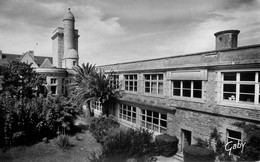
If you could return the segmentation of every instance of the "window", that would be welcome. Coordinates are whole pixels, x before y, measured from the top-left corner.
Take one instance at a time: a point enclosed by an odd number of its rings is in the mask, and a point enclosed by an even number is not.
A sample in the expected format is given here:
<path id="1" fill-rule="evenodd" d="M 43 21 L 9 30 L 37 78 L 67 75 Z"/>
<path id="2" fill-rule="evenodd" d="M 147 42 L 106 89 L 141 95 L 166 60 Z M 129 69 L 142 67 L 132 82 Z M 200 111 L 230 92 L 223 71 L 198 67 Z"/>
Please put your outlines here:
<path id="1" fill-rule="evenodd" d="M 50 81 L 51 87 L 50 85 L 51 94 L 52 94 L 56 95 L 57 93 L 57 79 L 55 78 L 51 78 Z"/>
<path id="2" fill-rule="evenodd" d="M 236 103 L 246 103 L 259 104 L 260 97 L 259 90 L 259 85 L 260 81 L 259 76 L 260 72 L 250 71 L 245 71 L 243 72 L 226 72 L 222 73 L 222 96 L 223 100 Z"/>
<path id="3" fill-rule="evenodd" d="M 73 62 L 73 66 L 76 66 L 76 63 L 78 62 L 74 61 Z"/>
<path id="4" fill-rule="evenodd" d="M 194 98 L 202 98 L 202 81 L 182 81 L 174 80 L 176 81 L 172 81 L 173 92 L 173 96 L 187 97 Z"/>
<path id="5" fill-rule="evenodd" d="M 122 104 L 120 105 L 119 118 L 133 123 L 136 123 L 136 107 L 131 106 Z"/>
<path id="6" fill-rule="evenodd" d="M 57 79 L 55 78 L 51 78 L 51 84 L 56 84 Z"/>
<path id="7" fill-rule="evenodd" d="M 125 90 L 128 91 L 132 91 L 137 92 L 137 75 L 124 75 L 125 83 Z"/>
<path id="8" fill-rule="evenodd" d="M 145 79 L 145 93 L 158 94 L 163 94 L 163 74 L 150 74 L 148 75 L 144 75 Z"/>
<path id="9" fill-rule="evenodd" d="M 91 104 L 91 108 L 98 111 L 102 112 L 102 106 L 100 101 L 92 101 Z"/>
<path id="10" fill-rule="evenodd" d="M 233 147 L 233 144 L 237 144 L 242 142 L 242 136 L 241 132 L 231 130 L 227 129 L 227 142 L 233 142 L 229 144 L 231 148 L 232 145 Z M 242 150 L 238 149 L 234 149 L 236 150 L 232 150 L 232 154 L 237 154 Z"/>
<path id="11" fill-rule="evenodd" d="M 143 109 L 141 109 L 141 115 L 140 113 L 141 119 L 140 117 L 141 123 L 141 127 L 147 128 L 157 132 L 164 133 L 166 133 L 167 129 L 167 115 L 162 113 L 157 112 Z"/>
<path id="12" fill-rule="evenodd" d="M 110 85 L 116 89 L 120 88 L 119 87 L 119 75 L 109 75 L 109 81 Z"/>

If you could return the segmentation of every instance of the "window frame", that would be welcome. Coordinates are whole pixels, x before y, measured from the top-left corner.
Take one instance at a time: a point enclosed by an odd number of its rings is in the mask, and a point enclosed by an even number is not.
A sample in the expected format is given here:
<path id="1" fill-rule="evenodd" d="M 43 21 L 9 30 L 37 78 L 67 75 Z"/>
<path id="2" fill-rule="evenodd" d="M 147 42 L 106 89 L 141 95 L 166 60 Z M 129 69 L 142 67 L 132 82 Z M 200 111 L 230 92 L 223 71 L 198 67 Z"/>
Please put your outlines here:
<path id="1" fill-rule="evenodd" d="M 116 88 L 114 89 L 119 89 L 119 75 L 118 74 L 114 74 L 112 75 L 108 75 L 109 79 L 109 84 L 112 86 Z"/>
<path id="2" fill-rule="evenodd" d="M 125 104 L 120 104 L 119 108 L 119 112 L 118 117 L 119 119 L 124 121 L 127 122 L 134 124 L 137 124 L 138 120 L 137 122 L 137 107 Z M 133 114 L 135 114 L 135 118 L 134 116 Z M 127 109 L 129 108 L 132 110 Z M 125 110 L 125 115 L 124 113 Z M 130 113 L 131 115 L 128 114 Z M 131 120 L 128 120 L 129 119 Z"/>
<path id="3" fill-rule="evenodd" d="M 239 70 L 225 71 L 221 71 L 221 80 L 220 78 L 221 86 L 221 95 L 220 93 L 221 98 L 221 102 L 237 104 L 242 105 L 249 105 L 260 106 L 260 88 L 259 90 L 260 84 L 260 70 L 258 69 L 253 69 L 249 70 Z M 241 73 L 246 73 L 244 72 L 254 73 L 255 80 L 253 81 L 241 81 Z M 228 91 L 224 91 L 225 85 L 235 85 L 235 91 L 233 92 L 229 92 L 230 95 L 232 93 L 236 95 L 231 96 L 227 99 L 226 100 L 224 94 L 228 94 Z M 241 85 L 243 86 L 248 85 L 254 86 L 254 93 L 244 93 L 240 91 Z M 244 101 L 240 100 L 240 95 L 253 95 L 253 102 L 248 101 Z M 235 73 L 235 80 L 224 80 L 225 74 L 227 74 L 228 73 Z"/>
<path id="4" fill-rule="evenodd" d="M 125 74 L 124 77 L 124 90 L 130 92 L 138 92 L 138 75 L 136 74 Z M 132 83 L 132 91 L 130 88 L 131 88 L 131 84 L 129 83 Z M 131 78 L 132 75 L 132 80 Z M 126 88 L 127 86 L 128 88 Z M 136 87 L 136 91 L 135 89 Z"/>
<path id="5" fill-rule="evenodd" d="M 168 122 L 167 117 L 167 113 L 164 113 L 156 111 L 140 108 L 140 115 L 139 113 L 140 119 L 139 118 L 140 123 L 140 127 L 151 130 L 155 132 L 162 133 L 166 133 L 167 131 Z M 164 121 L 166 125 L 166 127 L 162 126 L 161 122 Z M 158 120 L 158 124 L 154 123 L 154 119 L 157 119 Z M 152 114 L 151 116 L 147 114 L 149 110 Z M 155 118 L 154 113 L 158 113 L 158 117 L 156 117 Z M 162 115 L 165 115 L 166 119 L 164 119 L 163 120 Z M 157 126 L 158 127 L 158 131 L 153 127 Z M 149 121 L 147 121 L 149 117 L 150 119 L 151 117 L 151 122 Z M 151 126 L 151 128 L 149 128 L 148 124 L 152 125 Z M 143 121 L 143 117 L 144 115 L 144 119 Z M 142 112 L 144 111 L 145 113 Z M 143 124 L 144 122 L 144 126 Z M 162 130 L 163 129 L 165 130 Z"/>
<path id="6" fill-rule="evenodd" d="M 144 82 L 144 94 L 154 95 L 158 95 L 163 96 L 164 94 L 164 88 L 165 84 L 164 81 L 165 77 L 164 73 L 150 73 L 148 74 L 143 74 L 144 80 L 143 78 Z M 153 83 L 156 83 L 156 93 L 152 93 L 153 89 Z M 162 84 L 162 88 L 161 89 L 162 93 L 160 93 L 160 83 Z M 155 74 L 156 76 L 156 80 L 153 80 L 152 78 Z M 149 83 L 149 87 L 145 85 L 147 84 L 145 83 Z M 148 89 L 146 88 L 149 88 L 149 92 L 145 91 Z M 148 78 L 145 76 L 149 76 L 149 79 L 145 79 Z M 162 77 L 162 79 L 160 79 L 160 74 Z"/>
<path id="7" fill-rule="evenodd" d="M 59 78 L 55 78 L 54 77 L 50 78 L 50 90 L 52 95 L 57 95 L 58 79 Z M 53 89 L 54 87 L 55 89 L 55 93 L 52 92 L 54 92 Z"/>
<path id="8" fill-rule="evenodd" d="M 203 91 L 204 81 L 200 80 L 171 80 L 171 94 L 170 96 L 174 98 L 184 98 L 188 99 L 201 100 L 203 99 L 203 94 L 204 96 Z M 201 89 L 195 89 L 194 86 L 194 82 L 200 82 L 201 84 Z M 194 97 L 194 91 L 200 91 L 201 93 L 201 97 Z M 183 86 L 183 82 L 190 82 L 190 88 L 184 87 Z M 187 96 L 183 95 L 184 90 L 188 91 L 189 90 L 190 92 L 190 96 Z M 178 82 L 176 81 L 180 82 L 180 87 L 176 87 L 175 89 L 174 85 L 174 82 Z M 181 91 L 179 95 L 174 95 L 174 89 Z"/>

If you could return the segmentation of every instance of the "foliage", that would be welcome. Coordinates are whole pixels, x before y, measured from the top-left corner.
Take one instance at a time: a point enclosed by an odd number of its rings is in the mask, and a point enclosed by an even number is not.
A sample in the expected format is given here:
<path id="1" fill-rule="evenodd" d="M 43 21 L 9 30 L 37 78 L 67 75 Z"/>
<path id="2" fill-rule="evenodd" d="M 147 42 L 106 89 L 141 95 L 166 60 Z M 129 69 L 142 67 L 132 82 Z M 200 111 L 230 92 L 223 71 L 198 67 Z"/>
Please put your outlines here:
<path id="1" fill-rule="evenodd" d="M 239 123 L 235 123 L 233 124 L 243 129 L 246 134 L 246 143 L 244 151 L 240 154 L 238 160 L 241 161 L 256 161 L 260 160 L 260 127 L 257 126 L 252 124 L 246 124 L 245 122 L 241 122 Z"/>
<path id="2" fill-rule="evenodd" d="M 69 136 L 65 134 L 60 134 L 62 135 L 59 135 L 56 141 L 56 144 L 61 150 L 65 151 L 72 147 L 72 144 L 70 143 Z"/>
<path id="3" fill-rule="evenodd" d="M 155 141 L 155 148 L 156 152 L 158 155 L 162 155 L 166 157 L 168 157 L 172 156 L 177 153 L 178 149 L 178 143 L 179 141 L 177 137 L 175 136 L 171 136 L 167 134 L 163 134 L 156 136 Z"/>
<path id="4" fill-rule="evenodd" d="M 113 83 L 117 83 L 114 81 L 111 82 L 110 78 L 108 76 L 114 75 L 112 70 L 109 75 L 106 75 L 105 72 L 88 63 L 86 65 L 82 63 L 82 67 L 78 66 L 77 65 L 74 69 L 75 73 L 73 82 L 72 87 L 78 99 L 79 100 L 85 103 L 86 102 L 88 106 L 88 107 L 90 111 L 90 101 L 92 100 L 96 100 L 101 102 L 103 109 L 102 108 L 104 114 L 105 112 L 108 118 L 109 115 L 109 109 L 108 105 L 116 98 L 117 98 L 118 92 L 117 87 L 119 87 L 119 85 Z"/>
<path id="5" fill-rule="evenodd" d="M 89 128 L 91 132 L 96 140 L 98 142 L 102 144 L 105 142 L 109 134 L 110 134 L 116 130 L 120 125 L 113 116 L 109 116 L 108 118 L 106 117 L 93 118 L 93 120 L 92 120 Z"/>
<path id="6" fill-rule="evenodd" d="M 40 87 L 44 82 L 45 81 L 45 77 L 44 77 L 39 74 L 35 72 L 31 67 L 32 66 L 25 63 L 17 62 L 12 62 L 11 64 L 4 66 L 0 66 L 0 76 L 2 76 L 2 90 L 0 93 L 8 93 L 12 98 L 16 98 L 19 99 L 24 97 L 28 98 L 32 98 L 36 96 L 37 88 L 35 87 Z"/>
<path id="7" fill-rule="evenodd" d="M 45 98 L 41 98 L 23 99 L 23 101 L 4 95 L 0 95 L 0 101 L 2 113 L 3 126 L 4 132 L 1 136 L 1 140 L 6 142 L 2 144 L 6 147 L 10 147 L 16 145 L 24 145 L 31 144 L 37 141 L 40 141 L 43 137 L 51 138 L 55 137 L 59 131 L 65 131 L 70 132 L 74 130 L 73 123 L 77 113 L 74 108 L 66 103 L 62 103 L 60 99 L 52 97 Z"/>
<path id="8" fill-rule="evenodd" d="M 153 149 L 153 145 L 151 142 L 153 137 L 151 133 L 147 130 L 143 129 L 139 129 L 135 130 L 133 129 L 121 130 L 117 129 L 119 130 L 110 134 L 105 142 L 103 146 L 101 155 L 98 156 L 100 157 L 96 157 L 97 154 L 93 154 L 96 156 L 93 156 L 92 161 L 125 161 L 128 159 L 133 158 L 138 160 L 139 161 L 144 161 L 144 159 L 150 156 L 152 156 Z"/>
<path id="9" fill-rule="evenodd" d="M 184 157 L 184 161 L 186 162 L 187 161 L 214 161 L 215 159 L 215 155 L 213 150 L 208 148 L 204 148 L 192 145 L 187 145 L 189 146 L 185 146 L 183 150 Z"/>

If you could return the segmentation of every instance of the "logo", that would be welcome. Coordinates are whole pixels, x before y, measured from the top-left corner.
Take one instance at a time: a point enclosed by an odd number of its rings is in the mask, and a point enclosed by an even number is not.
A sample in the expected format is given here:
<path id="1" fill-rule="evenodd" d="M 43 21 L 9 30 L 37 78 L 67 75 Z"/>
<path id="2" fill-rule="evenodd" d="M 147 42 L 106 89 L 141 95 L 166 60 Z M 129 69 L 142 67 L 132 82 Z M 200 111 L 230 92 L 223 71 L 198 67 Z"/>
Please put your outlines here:
<path id="1" fill-rule="evenodd" d="M 241 149 L 241 153 L 243 153 L 245 144 L 247 143 L 245 142 L 239 141 L 236 143 L 235 141 L 231 141 L 227 143 L 226 142 L 225 149 L 227 151 L 229 151 L 229 155 L 231 155 L 231 152 L 232 150 Z"/>

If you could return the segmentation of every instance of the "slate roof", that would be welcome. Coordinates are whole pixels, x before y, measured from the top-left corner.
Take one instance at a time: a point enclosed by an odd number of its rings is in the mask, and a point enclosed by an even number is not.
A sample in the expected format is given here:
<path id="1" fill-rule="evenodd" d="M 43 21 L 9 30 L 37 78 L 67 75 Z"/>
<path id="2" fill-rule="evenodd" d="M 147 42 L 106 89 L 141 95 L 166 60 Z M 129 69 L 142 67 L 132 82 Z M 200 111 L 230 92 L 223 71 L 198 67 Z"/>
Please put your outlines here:
<path id="1" fill-rule="evenodd" d="M 14 61 L 20 61 L 23 55 L 15 54 L 10 54 L 2 53 L 2 60 L 3 58 L 2 62 L 5 58 L 7 62 L 10 63 Z M 34 56 L 34 60 L 38 66 L 39 66 L 43 63 L 46 58 L 48 58 L 51 63 L 52 63 L 53 60 L 52 57 L 40 56 Z"/>

